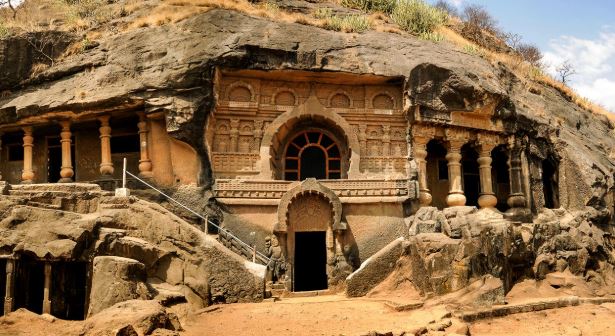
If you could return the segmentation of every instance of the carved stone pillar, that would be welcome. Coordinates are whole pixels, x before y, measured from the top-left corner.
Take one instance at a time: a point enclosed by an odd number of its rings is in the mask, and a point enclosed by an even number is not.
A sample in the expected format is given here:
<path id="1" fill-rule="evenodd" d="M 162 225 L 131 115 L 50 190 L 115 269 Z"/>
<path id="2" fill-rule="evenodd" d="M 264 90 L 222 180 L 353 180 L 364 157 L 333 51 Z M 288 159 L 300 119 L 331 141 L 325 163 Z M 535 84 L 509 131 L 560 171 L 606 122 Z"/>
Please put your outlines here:
<path id="1" fill-rule="evenodd" d="M 522 178 L 521 155 L 522 148 L 520 142 L 516 139 L 511 137 L 509 143 L 509 159 L 508 166 L 509 164 L 510 194 L 506 203 L 512 208 L 526 208 L 526 199 L 522 187 Z"/>
<path id="2" fill-rule="evenodd" d="M 70 128 L 70 121 L 67 120 L 59 122 L 62 127 L 62 130 L 60 134 L 61 137 L 62 163 L 60 174 L 61 178 L 59 182 L 62 183 L 69 183 L 73 181 L 74 172 L 72 164 L 72 154 L 71 149 L 72 139 L 71 141 L 72 134 Z"/>
<path id="3" fill-rule="evenodd" d="M 230 141 L 230 152 L 238 152 L 239 127 L 240 121 L 239 119 L 231 119 L 230 122 L 230 129 L 229 133 Z"/>
<path id="4" fill-rule="evenodd" d="M 140 120 L 138 124 L 140 143 L 140 150 L 139 171 L 139 175 L 146 178 L 151 178 L 153 175 L 152 168 L 152 163 L 149 157 L 148 135 L 149 131 L 148 124 L 145 114 L 141 112 L 137 115 L 139 115 Z"/>
<path id="5" fill-rule="evenodd" d="M 479 155 L 478 162 L 479 166 L 480 184 L 481 192 L 478 201 L 479 206 L 482 208 L 494 208 L 497 204 L 497 198 L 493 190 L 492 173 L 491 175 L 492 168 L 491 164 L 492 164 L 491 152 L 496 145 L 497 139 L 494 137 L 480 134 L 478 135 L 479 151 Z"/>
<path id="6" fill-rule="evenodd" d="M 14 259 L 7 259 L 6 264 L 6 285 L 5 289 L 4 310 L 4 314 L 5 316 L 13 310 L 13 300 L 14 276 L 13 278 L 14 270 Z"/>
<path id="7" fill-rule="evenodd" d="M 466 203 L 466 198 L 463 191 L 461 169 L 461 161 L 462 157 L 461 152 L 461 148 L 467 141 L 468 137 L 466 133 L 456 130 L 446 129 L 445 132 L 448 143 L 448 152 L 445 159 L 448 161 L 449 193 L 446 199 L 447 206 L 464 206 Z"/>
<path id="8" fill-rule="evenodd" d="M 23 142 L 24 158 L 23 162 L 22 183 L 24 184 L 28 184 L 33 182 L 35 176 L 32 165 L 33 155 L 33 146 L 34 139 L 32 135 L 33 131 L 33 128 L 28 126 L 23 128 L 24 133 Z"/>
<path id="9" fill-rule="evenodd" d="M 361 155 L 368 155 L 367 150 L 367 133 L 366 135 L 367 126 L 363 124 L 359 125 L 359 129 L 358 138 L 359 139 Z"/>
<path id="10" fill-rule="evenodd" d="M 260 147 L 262 138 L 264 133 L 263 128 L 264 124 L 262 120 L 255 120 L 254 125 L 254 131 L 253 133 L 254 137 L 254 141 L 252 151 L 254 153 L 259 153 L 260 151 Z"/>
<path id="11" fill-rule="evenodd" d="M 0 157 L 1 159 L 2 151 L 2 138 L 3 134 L 4 133 L 0 132 Z M 0 169 L 0 181 L 2 181 L 2 173 Z"/>
<path id="12" fill-rule="evenodd" d="M 51 279 L 52 267 L 50 262 L 46 262 L 44 268 L 44 283 L 43 310 L 43 314 L 50 314 L 51 312 L 50 287 L 51 289 Z"/>
<path id="13" fill-rule="evenodd" d="M 104 176 L 110 176 L 114 174 L 114 169 L 111 154 L 111 145 L 110 141 L 111 137 L 111 128 L 109 124 L 110 116 L 103 116 L 99 118 L 101 125 L 99 129 L 100 134 L 101 148 L 101 156 L 100 173 Z"/>
<path id="14" fill-rule="evenodd" d="M 382 128 L 383 132 L 382 143 L 382 156 L 389 156 L 391 155 L 390 146 L 391 139 L 390 138 L 390 126 L 386 125 L 383 125 Z"/>
<path id="15" fill-rule="evenodd" d="M 431 139 L 423 137 L 414 137 L 414 156 L 418 166 L 419 197 L 420 205 L 423 206 L 429 206 L 432 201 L 432 196 L 428 187 L 427 170 L 427 163 L 426 158 L 428 154 L 426 147 L 427 144 Z"/>

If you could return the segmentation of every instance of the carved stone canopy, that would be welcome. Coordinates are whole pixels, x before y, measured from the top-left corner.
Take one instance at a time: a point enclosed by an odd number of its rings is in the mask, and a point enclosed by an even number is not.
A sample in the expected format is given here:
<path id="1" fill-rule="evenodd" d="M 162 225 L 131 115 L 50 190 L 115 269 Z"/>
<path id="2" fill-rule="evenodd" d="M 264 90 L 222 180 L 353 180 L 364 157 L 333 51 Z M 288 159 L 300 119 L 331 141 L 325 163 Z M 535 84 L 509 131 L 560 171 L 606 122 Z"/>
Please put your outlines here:
<path id="1" fill-rule="evenodd" d="M 313 194 L 319 195 L 327 200 L 331 206 L 332 210 L 332 230 L 346 230 L 347 224 L 341 220 L 342 210 L 342 205 L 340 200 L 333 191 L 319 183 L 316 179 L 309 178 L 287 192 L 281 199 L 278 208 L 278 221 L 274 227 L 274 232 L 286 232 L 288 228 L 288 214 L 290 205 L 302 196 Z"/>

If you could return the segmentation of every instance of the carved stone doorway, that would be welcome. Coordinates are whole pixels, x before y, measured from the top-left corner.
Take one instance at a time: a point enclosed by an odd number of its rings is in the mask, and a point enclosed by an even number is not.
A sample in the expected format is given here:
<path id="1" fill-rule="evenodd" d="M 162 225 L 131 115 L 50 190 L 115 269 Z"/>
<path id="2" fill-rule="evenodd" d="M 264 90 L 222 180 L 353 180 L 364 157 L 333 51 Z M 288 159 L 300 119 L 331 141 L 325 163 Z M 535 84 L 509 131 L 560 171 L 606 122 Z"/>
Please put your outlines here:
<path id="1" fill-rule="evenodd" d="M 6 260 L 2 259 L 0 259 L 0 316 L 4 315 L 3 314 L 5 298 L 6 282 Z"/>
<path id="2" fill-rule="evenodd" d="M 295 232 L 295 245 L 294 268 L 293 272 L 294 278 L 294 291 L 310 291 L 327 289 L 328 285 L 326 267 L 327 254 L 326 247 L 326 231 L 318 231 L 314 232 Z"/>

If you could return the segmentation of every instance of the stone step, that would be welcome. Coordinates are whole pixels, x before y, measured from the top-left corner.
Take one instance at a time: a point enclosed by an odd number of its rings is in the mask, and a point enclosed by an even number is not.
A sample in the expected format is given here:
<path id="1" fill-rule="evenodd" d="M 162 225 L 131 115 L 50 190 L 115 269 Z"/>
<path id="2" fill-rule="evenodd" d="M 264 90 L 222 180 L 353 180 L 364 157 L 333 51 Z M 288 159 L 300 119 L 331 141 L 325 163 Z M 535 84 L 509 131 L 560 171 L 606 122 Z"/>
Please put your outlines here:
<path id="1" fill-rule="evenodd" d="M 34 207 L 47 209 L 58 210 L 62 210 L 62 206 L 58 204 L 51 204 L 42 202 L 28 201 L 26 204 L 26 205 Z"/>

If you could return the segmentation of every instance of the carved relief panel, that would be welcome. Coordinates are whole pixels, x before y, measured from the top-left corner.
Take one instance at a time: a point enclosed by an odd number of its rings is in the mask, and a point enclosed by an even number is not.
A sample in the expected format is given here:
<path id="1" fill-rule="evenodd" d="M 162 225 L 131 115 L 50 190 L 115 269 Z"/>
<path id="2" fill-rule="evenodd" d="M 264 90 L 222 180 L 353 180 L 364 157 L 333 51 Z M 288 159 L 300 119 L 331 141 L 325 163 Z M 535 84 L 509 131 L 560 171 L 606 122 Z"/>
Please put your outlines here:
<path id="1" fill-rule="evenodd" d="M 293 231 L 297 232 L 304 231 L 326 231 L 329 227 L 330 229 L 333 216 L 331 204 L 328 202 L 321 196 L 314 194 L 309 194 L 298 197 L 290 204 L 288 212 L 289 228 Z"/>

